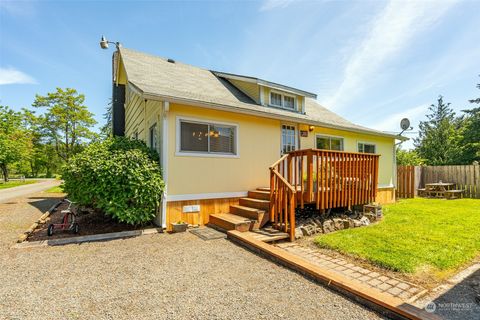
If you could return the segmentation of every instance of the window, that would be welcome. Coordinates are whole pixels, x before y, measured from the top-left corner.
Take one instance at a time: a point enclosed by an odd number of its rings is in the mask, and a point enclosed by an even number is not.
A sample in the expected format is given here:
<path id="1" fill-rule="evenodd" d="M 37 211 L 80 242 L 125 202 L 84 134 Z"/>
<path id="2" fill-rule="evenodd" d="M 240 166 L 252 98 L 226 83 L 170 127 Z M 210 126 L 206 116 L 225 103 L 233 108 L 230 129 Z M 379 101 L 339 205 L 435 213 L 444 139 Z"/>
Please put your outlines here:
<path id="1" fill-rule="evenodd" d="M 284 106 L 285 108 L 294 109 L 295 107 L 295 98 L 290 96 L 284 96 Z"/>
<path id="2" fill-rule="evenodd" d="M 375 154 L 376 152 L 376 148 L 375 144 L 374 144 L 359 142 L 358 145 L 358 152 L 365 153 L 370 153 Z"/>
<path id="3" fill-rule="evenodd" d="M 295 97 L 293 96 L 283 95 L 279 93 L 271 91 L 270 94 L 270 105 L 294 110 L 295 108 Z"/>
<path id="4" fill-rule="evenodd" d="M 343 151 L 343 138 L 336 137 L 322 136 L 316 136 L 316 148 L 319 149 L 332 150 Z"/>
<path id="5" fill-rule="evenodd" d="M 295 150 L 296 148 L 296 133 L 295 126 L 286 125 L 282 125 L 282 151 L 281 149 L 282 154 L 285 154 Z"/>
<path id="6" fill-rule="evenodd" d="M 192 121 L 180 120 L 179 152 L 192 152 L 218 154 L 225 154 L 236 155 L 236 127 L 227 125 L 220 124 L 196 122 Z"/>
<path id="7" fill-rule="evenodd" d="M 149 132 L 149 136 L 150 148 L 154 150 L 157 150 L 157 136 L 156 123 L 150 127 Z"/>
<path id="8" fill-rule="evenodd" d="M 271 92 L 270 95 L 270 102 L 272 105 L 282 107 L 282 95 L 274 92 Z"/>

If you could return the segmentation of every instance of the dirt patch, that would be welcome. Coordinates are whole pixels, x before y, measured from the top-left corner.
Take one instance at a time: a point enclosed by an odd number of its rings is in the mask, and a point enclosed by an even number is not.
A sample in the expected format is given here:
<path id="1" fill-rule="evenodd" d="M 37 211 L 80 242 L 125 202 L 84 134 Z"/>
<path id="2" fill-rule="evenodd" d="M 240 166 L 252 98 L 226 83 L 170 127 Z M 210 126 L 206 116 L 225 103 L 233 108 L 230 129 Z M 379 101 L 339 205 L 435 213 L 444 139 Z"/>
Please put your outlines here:
<path id="1" fill-rule="evenodd" d="M 53 236 L 48 236 L 47 231 L 49 225 L 61 223 L 63 222 L 63 215 L 60 211 L 67 209 L 69 205 L 65 202 L 62 202 L 43 224 L 39 224 L 37 228 L 28 236 L 27 241 L 36 241 L 81 236 L 108 233 L 124 231 L 139 230 L 153 226 L 152 224 L 135 226 L 124 223 L 121 223 L 106 215 L 103 212 L 95 210 L 77 210 L 76 222 L 79 226 L 79 232 L 75 234 L 73 231 L 55 229 Z"/>

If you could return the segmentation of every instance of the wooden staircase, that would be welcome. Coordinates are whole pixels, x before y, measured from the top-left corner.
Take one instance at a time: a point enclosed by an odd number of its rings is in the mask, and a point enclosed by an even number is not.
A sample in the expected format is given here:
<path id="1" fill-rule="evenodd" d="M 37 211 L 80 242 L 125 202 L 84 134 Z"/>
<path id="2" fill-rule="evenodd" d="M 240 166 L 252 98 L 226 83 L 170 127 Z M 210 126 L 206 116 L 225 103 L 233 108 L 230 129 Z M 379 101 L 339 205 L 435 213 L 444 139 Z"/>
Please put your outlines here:
<path id="1" fill-rule="evenodd" d="M 255 190 L 249 191 L 247 197 L 239 199 L 239 205 L 231 205 L 230 208 L 229 213 L 211 214 L 209 221 L 209 226 L 221 231 L 226 232 L 230 230 L 236 230 L 242 232 L 251 232 L 255 234 L 255 237 L 264 241 L 276 241 L 289 238 L 289 234 L 268 228 L 262 229 L 269 220 L 270 194 L 269 188 L 259 188 Z"/>

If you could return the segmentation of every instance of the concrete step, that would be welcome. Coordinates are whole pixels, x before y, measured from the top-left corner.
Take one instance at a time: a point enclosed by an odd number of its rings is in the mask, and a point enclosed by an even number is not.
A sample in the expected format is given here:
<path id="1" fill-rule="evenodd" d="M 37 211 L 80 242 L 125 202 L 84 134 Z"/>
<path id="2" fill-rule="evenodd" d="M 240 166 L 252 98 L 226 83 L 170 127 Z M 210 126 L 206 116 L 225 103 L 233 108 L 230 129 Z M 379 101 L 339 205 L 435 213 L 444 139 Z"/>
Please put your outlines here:
<path id="1" fill-rule="evenodd" d="M 243 206 L 255 208 L 262 210 L 269 211 L 270 201 L 265 200 L 257 199 L 247 197 L 245 198 L 240 198 L 239 200 L 239 204 Z"/>
<path id="2" fill-rule="evenodd" d="M 248 191 L 248 197 L 251 198 L 265 200 L 270 200 L 270 192 L 268 191 L 255 190 L 253 191 Z"/>
<path id="3" fill-rule="evenodd" d="M 223 214 L 211 214 L 209 219 L 209 224 L 216 226 L 220 229 L 227 230 L 236 230 L 241 232 L 245 232 L 250 230 L 252 226 L 253 222 L 251 220 L 244 217 L 228 213 Z"/>

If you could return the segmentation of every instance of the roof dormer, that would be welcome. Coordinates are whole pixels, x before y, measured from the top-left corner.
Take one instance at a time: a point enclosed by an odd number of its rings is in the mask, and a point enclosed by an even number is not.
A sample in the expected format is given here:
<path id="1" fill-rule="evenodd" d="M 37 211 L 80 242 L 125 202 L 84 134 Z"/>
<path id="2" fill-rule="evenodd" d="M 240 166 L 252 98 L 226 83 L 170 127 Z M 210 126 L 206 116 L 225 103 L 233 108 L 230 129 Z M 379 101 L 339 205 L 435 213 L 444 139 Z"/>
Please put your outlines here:
<path id="1" fill-rule="evenodd" d="M 248 96 L 258 104 L 263 106 L 285 110 L 300 113 L 305 113 L 305 98 L 308 97 L 316 99 L 316 94 L 279 84 L 256 78 L 227 73 L 212 71 L 216 76 L 227 80 L 236 87 Z"/>

